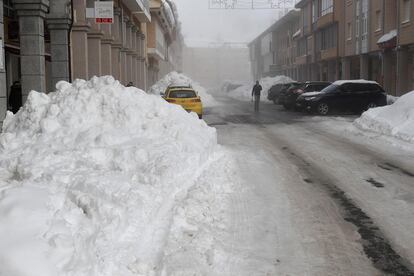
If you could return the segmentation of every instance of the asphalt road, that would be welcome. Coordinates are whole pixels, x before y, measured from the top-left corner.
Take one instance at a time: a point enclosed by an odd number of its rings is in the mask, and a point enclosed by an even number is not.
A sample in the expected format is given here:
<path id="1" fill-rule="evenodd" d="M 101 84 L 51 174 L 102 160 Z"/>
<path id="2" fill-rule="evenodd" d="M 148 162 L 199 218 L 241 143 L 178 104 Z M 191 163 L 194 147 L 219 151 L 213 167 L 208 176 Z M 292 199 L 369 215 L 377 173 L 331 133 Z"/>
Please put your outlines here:
<path id="1" fill-rule="evenodd" d="M 344 136 L 338 129 L 349 127 L 356 117 L 352 115 L 329 117 L 304 116 L 298 113 L 285 111 L 282 107 L 269 104 L 261 104 L 261 112 L 253 113 L 253 103 L 237 101 L 227 98 L 218 98 L 221 105 L 206 110 L 205 120 L 208 124 L 217 128 L 219 143 L 231 149 L 238 164 L 244 188 L 233 195 L 232 213 L 233 223 L 232 235 L 234 249 L 246 252 L 247 259 L 228 261 L 229 271 L 237 267 L 247 275 L 256 275 L 259 267 L 266 268 L 263 275 L 414 275 L 414 153 L 380 142 L 355 135 Z M 274 264 L 269 267 L 263 265 L 270 262 Z"/>

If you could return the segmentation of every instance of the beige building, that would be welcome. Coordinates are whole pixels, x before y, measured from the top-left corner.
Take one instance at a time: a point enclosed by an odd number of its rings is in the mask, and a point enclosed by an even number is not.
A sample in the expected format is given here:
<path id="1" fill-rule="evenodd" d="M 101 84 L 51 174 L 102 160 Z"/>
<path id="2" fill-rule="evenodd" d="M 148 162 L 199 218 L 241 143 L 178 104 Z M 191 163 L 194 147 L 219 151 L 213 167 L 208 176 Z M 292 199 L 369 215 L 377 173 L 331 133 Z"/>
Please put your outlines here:
<path id="1" fill-rule="evenodd" d="M 94 1 L 74 0 L 73 3 L 74 17 L 73 26 L 71 32 L 71 52 L 72 78 L 80 78 L 87 79 L 93 76 L 112 75 L 124 84 L 131 82 L 138 87 L 143 89 L 147 88 L 146 44 L 145 40 L 146 30 L 146 26 L 151 20 L 148 1 L 114 1 L 114 17 L 113 24 L 96 24 L 94 16 L 87 13 L 93 10 Z"/>
<path id="2" fill-rule="evenodd" d="M 52 91 L 57 81 L 63 80 L 70 81 L 77 78 L 88 79 L 94 76 L 112 75 L 125 85 L 131 82 L 136 86 L 144 90 L 170 70 L 182 67 L 182 51 L 183 43 L 176 8 L 170 0 L 151 0 L 151 7 L 149 0 L 133 0 L 99 1 L 109 2 L 114 9 L 112 22 L 97 24 L 94 6 L 97 0 L 0 0 L 1 9 L 0 16 L 0 123 L 3 119 L 8 105 L 12 85 L 20 82 L 24 102 L 30 90 L 47 92 Z"/>
<path id="3" fill-rule="evenodd" d="M 182 51 L 184 43 L 181 34 L 176 8 L 174 3 L 170 1 L 158 0 L 150 0 L 150 9 L 152 18 L 151 22 L 147 24 L 147 37 L 148 59 L 148 82 L 149 86 L 153 85 L 159 78 L 171 71 L 176 70 L 180 71 L 182 68 Z"/>
<path id="4" fill-rule="evenodd" d="M 300 81 L 309 80 L 322 80 L 333 81 L 339 79 L 367 79 L 379 81 L 390 94 L 400 95 L 414 89 L 414 0 L 299 0 L 296 5 L 300 15 L 292 19 L 292 12 L 277 22 L 262 34 L 250 44 L 252 67 L 255 77 L 278 74 L 283 73 Z M 283 58 L 276 58 L 266 54 L 266 49 L 261 44 L 270 33 L 273 35 L 272 45 L 274 53 L 280 53 Z M 261 66 L 265 68 L 269 62 L 273 63 L 271 67 L 278 70 L 260 70 Z M 298 26 L 297 30 L 292 34 L 291 26 Z M 289 63 L 293 49 L 293 65 Z M 295 20 L 287 26 L 283 22 Z"/>

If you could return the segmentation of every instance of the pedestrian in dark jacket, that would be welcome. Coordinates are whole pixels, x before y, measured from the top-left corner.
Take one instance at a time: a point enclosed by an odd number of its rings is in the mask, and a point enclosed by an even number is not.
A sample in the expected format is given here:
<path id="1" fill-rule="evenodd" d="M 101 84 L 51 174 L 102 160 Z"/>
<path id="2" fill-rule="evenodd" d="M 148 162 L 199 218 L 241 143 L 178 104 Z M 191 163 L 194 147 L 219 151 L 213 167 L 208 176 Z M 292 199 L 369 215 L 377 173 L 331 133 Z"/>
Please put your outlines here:
<path id="1" fill-rule="evenodd" d="M 260 81 L 256 81 L 256 83 L 253 88 L 252 91 L 252 98 L 254 98 L 254 108 L 255 112 L 258 112 L 259 110 L 260 97 L 261 95 L 262 87 L 259 82 Z"/>
<path id="2" fill-rule="evenodd" d="M 10 86 L 9 104 L 13 113 L 17 113 L 22 105 L 22 90 L 21 86 L 20 81 L 15 81 L 11 87 Z"/>

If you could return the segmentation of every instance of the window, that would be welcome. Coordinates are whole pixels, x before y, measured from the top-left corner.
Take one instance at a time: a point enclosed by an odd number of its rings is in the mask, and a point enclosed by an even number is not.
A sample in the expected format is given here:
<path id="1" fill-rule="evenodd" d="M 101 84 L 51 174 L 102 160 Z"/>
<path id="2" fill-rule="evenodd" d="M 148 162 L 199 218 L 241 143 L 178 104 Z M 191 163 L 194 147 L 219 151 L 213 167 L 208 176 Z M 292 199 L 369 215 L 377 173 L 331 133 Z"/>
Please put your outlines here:
<path id="1" fill-rule="evenodd" d="M 183 90 L 181 91 L 171 91 L 168 97 L 171 98 L 196 98 L 197 96 L 195 92 L 193 91 L 189 91 Z"/>
<path id="2" fill-rule="evenodd" d="M 317 21 L 318 17 L 317 2 L 317 0 L 313 0 L 312 3 L 312 23 L 315 23 Z"/>
<path id="3" fill-rule="evenodd" d="M 368 1 L 366 0 L 362 0 L 362 9 L 361 18 L 362 22 L 361 31 L 362 38 L 363 40 L 367 38 L 368 30 Z"/>
<path id="4" fill-rule="evenodd" d="M 3 6 L 4 16 L 6 17 L 13 18 L 15 15 L 15 11 L 12 4 L 12 0 L 3 0 Z"/>
<path id="5" fill-rule="evenodd" d="M 303 10 L 303 28 L 306 29 L 307 29 L 307 28 L 309 24 L 309 8 L 307 5 Z"/>
<path id="6" fill-rule="evenodd" d="M 347 24 L 347 31 L 348 35 L 347 39 L 350 40 L 352 39 L 352 24 L 353 23 L 349 22 Z"/>
<path id="7" fill-rule="evenodd" d="M 378 31 L 382 29 L 382 12 L 383 11 L 379 10 L 377 11 L 376 12 L 376 31 Z"/>
<path id="8" fill-rule="evenodd" d="M 411 18 L 411 0 L 403 0 L 403 8 L 402 19 L 402 23 L 409 22 Z"/>
<path id="9" fill-rule="evenodd" d="M 333 12 L 333 0 L 322 0 L 321 3 L 321 16 L 323 16 L 325 15 Z"/>
<path id="10" fill-rule="evenodd" d="M 336 28 L 335 24 L 334 26 L 329 27 L 321 31 L 320 40 L 321 44 L 320 46 L 320 50 L 325 50 L 330 49 L 336 47 L 337 43 Z"/>
<path id="11" fill-rule="evenodd" d="M 304 38 L 298 41 L 297 53 L 297 56 L 303 56 L 307 54 L 307 38 Z"/>

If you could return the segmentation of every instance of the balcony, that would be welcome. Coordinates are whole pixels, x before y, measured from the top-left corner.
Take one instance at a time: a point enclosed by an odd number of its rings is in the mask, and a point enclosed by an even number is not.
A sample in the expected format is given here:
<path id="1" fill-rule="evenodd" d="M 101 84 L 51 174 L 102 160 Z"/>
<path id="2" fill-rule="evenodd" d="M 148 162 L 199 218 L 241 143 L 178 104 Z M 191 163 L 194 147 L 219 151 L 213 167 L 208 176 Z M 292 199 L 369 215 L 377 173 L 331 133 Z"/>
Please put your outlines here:
<path id="1" fill-rule="evenodd" d="M 334 14 L 335 13 L 331 12 L 327 14 L 326 14 L 323 16 L 318 18 L 317 22 L 316 23 L 316 29 L 321 29 L 334 23 Z"/>
<path id="2" fill-rule="evenodd" d="M 302 55 L 304 56 L 300 56 L 296 57 L 295 61 L 295 65 L 302 65 L 307 64 L 308 58 L 308 56 L 306 55 Z"/>
<path id="3" fill-rule="evenodd" d="M 323 60 L 327 60 L 335 58 L 338 56 L 338 51 L 337 47 L 333 47 L 325 50 L 321 50 L 320 55 L 320 59 Z"/>
<path id="4" fill-rule="evenodd" d="M 149 0 L 124 0 L 123 2 L 126 6 L 132 13 L 140 22 L 150 22 L 151 20 L 150 9 L 149 4 Z"/>

